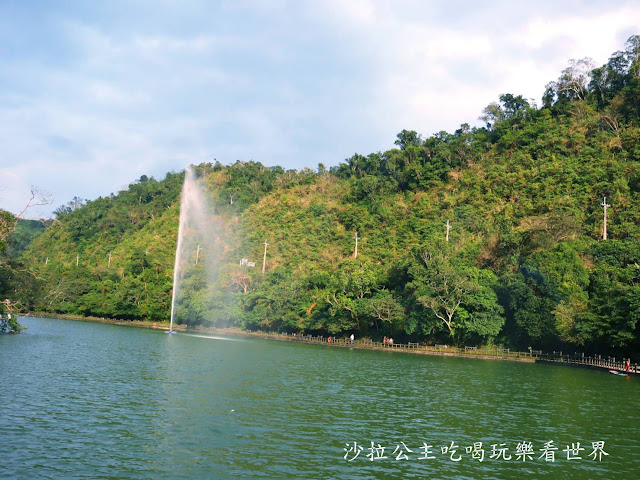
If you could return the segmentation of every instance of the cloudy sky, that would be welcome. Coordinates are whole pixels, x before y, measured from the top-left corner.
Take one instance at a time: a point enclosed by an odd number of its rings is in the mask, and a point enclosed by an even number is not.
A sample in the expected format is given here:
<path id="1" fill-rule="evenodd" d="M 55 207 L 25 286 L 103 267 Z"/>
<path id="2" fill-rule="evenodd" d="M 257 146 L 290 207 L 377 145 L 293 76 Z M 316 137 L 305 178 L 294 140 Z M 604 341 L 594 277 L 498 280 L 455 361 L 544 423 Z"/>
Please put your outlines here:
<path id="1" fill-rule="evenodd" d="M 29 215 L 45 214 L 76 196 L 92 199 L 121 190 L 144 174 L 162 179 L 167 171 L 181 171 L 187 164 L 217 160 L 224 164 L 244 159 L 291 168 L 333 166 L 357 152 L 365 154 L 391 148 L 397 133 L 406 127 L 427 136 L 441 130 L 453 131 L 462 123 L 476 124 L 483 108 L 503 93 L 521 94 L 539 103 L 545 84 L 557 78 L 570 59 L 591 56 L 599 66 L 633 34 L 640 34 L 640 1 L 571 0 L 515 1 L 401 0 L 288 0 L 256 1 L 140 0 L 97 2 L 79 1 L 0 0 L 0 207 L 18 213 L 27 202 L 32 185 L 53 195 L 53 207 L 30 211 Z"/>

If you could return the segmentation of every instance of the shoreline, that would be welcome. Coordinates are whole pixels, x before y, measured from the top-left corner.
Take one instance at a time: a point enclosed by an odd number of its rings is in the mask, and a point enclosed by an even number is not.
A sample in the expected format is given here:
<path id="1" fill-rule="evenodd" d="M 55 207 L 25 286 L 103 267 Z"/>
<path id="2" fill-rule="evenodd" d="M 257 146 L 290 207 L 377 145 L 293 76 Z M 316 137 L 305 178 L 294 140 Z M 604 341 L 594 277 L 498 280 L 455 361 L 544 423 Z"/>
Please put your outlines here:
<path id="1" fill-rule="evenodd" d="M 474 348 L 468 351 L 446 351 L 452 347 L 444 346 L 421 346 L 417 343 L 386 345 L 364 339 L 357 340 L 353 344 L 345 338 L 334 339 L 329 343 L 325 337 L 318 336 L 247 331 L 236 327 L 204 327 L 200 326 L 192 327 L 182 324 L 173 325 L 174 330 L 185 333 L 203 333 L 242 337 L 323 345 L 328 347 L 351 348 L 363 350 L 392 352 L 423 355 L 477 359 L 533 363 L 541 363 L 551 365 L 567 366 L 607 372 L 614 370 L 622 372 L 622 369 L 611 366 L 604 366 L 543 358 L 527 352 L 511 352 L 507 349 L 496 349 L 494 354 Z M 122 326 L 164 330 L 168 330 L 169 322 L 153 322 L 145 320 L 125 320 L 62 314 L 57 315 L 39 312 L 31 312 L 26 315 L 19 315 L 20 318 L 28 316 L 117 325 Z M 640 372 L 631 371 L 627 373 L 631 376 L 639 376 Z"/>
<path id="2" fill-rule="evenodd" d="M 435 350 L 429 350 L 427 346 L 421 347 L 416 346 L 409 347 L 405 344 L 396 344 L 392 346 L 382 346 L 379 342 L 363 341 L 363 339 L 357 340 L 352 344 L 347 339 L 338 339 L 331 342 L 317 340 L 318 337 L 310 336 L 264 332 L 252 332 L 233 328 L 199 327 L 188 329 L 186 333 L 193 332 L 245 337 L 259 338 L 271 340 L 284 341 L 320 345 L 330 347 L 359 349 L 364 350 L 436 356 L 509 361 L 531 363 L 535 363 L 535 358 L 529 357 L 483 354 L 485 353 L 463 353 L 451 351 Z"/>
<path id="3" fill-rule="evenodd" d="M 97 317 L 66 314 L 55 314 L 39 312 L 30 312 L 27 314 L 19 314 L 18 317 L 34 317 L 49 318 L 96 323 L 108 324 L 131 327 L 167 330 L 169 329 L 169 321 L 163 322 L 153 322 L 145 320 L 132 320 L 114 319 Z M 187 331 L 187 325 L 174 325 L 173 329 L 177 331 Z"/>
<path id="4" fill-rule="evenodd" d="M 461 353 L 444 349 L 434 350 L 427 350 L 426 347 L 418 348 L 417 344 L 408 344 L 416 347 L 407 348 L 406 344 L 398 344 L 391 346 L 383 346 L 379 343 L 357 340 L 353 345 L 345 339 L 335 339 L 329 343 L 324 337 L 315 337 L 308 335 L 285 334 L 273 332 L 255 332 L 232 327 L 204 327 L 200 326 L 192 327 L 183 324 L 173 325 L 174 330 L 185 333 L 196 333 L 215 334 L 240 337 L 254 338 L 322 345 L 333 347 L 347 348 L 376 351 L 385 351 L 437 356 L 511 361 L 533 363 L 537 360 L 530 356 L 522 356 L 518 353 L 505 354 L 501 353 L 496 355 L 483 353 Z M 169 322 L 154 322 L 143 320 L 124 320 L 65 314 L 56 314 L 37 312 L 30 312 L 29 314 L 20 316 L 28 317 L 28 316 L 107 324 L 122 326 L 165 330 L 169 329 Z M 323 342 L 317 339 L 323 338 Z"/>
<path id="5" fill-rule="evenodd" d="M 174 330 L 186 333 L 204 333 L 253 338 L 259 338 L 272 340 L 314 344 L 345 348 L 346 347 L 365 350 L 390 351 L 402 353 L 409 353 L 450 357 L 516 361 L 531 363 L 535 362 L 534 358 L 530 357 L 514 356 L 516 353 L 494 355 L 475 353 L 463 353 L 443 350 L 439 351 L 426 350 L 417 347 L 405 348 L 407 345 L 398 344 L 391 346 L 382 346 L 373 342 L 363 342 L 362 339 L 356 341 L 353 345 L 345 339 L 336 339 L 332 342 L 321 341 L 315 340 L 322 337 L 315 337 L 308 335 L 285 334 L 273 332 L 258 332 L 244 330 L 236 327 L 204 327 L 200 326 L 192 327 L 182 324 L 173 325 Z M 168 330 L 170 322 L 153 322 L 145 320 L 125 320 L 66 314 L 55 314 L 39 312 L 31 312 L 20 317 L 26 317 L 31 316 L 36 317 L 49 318 L 124 326 L 164 330 Z"/>

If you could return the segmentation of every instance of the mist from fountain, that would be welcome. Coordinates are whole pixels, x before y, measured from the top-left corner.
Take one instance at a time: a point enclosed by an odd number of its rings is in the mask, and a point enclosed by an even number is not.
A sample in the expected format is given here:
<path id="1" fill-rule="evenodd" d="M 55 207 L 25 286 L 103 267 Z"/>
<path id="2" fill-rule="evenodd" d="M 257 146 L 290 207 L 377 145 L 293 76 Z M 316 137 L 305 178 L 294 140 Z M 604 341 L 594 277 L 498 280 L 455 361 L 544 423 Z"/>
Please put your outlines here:
<path id="1" fill-rule="evenodd" d="M 211 242 L 207 240 L 212 237 L 214 227 L 212 224 L 213 212 L 207 201 L 204 179 L 197 178 L 192 165 L 185 170 L 185 178 L 182 190 L 180 204 L 180 215 L 174 267 L 172 299 L 169 333 L 174 333 L 173 328 L 178 301 L 181 293 L 181 286 L 187 272 L 206 262 L 210 252 Z"/>

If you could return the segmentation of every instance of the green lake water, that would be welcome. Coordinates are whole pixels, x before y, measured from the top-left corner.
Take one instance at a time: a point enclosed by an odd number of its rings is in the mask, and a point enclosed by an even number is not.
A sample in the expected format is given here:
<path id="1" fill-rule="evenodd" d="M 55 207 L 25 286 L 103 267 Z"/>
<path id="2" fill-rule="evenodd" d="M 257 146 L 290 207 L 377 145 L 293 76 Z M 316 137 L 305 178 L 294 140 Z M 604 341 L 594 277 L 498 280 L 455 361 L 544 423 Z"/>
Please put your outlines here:
<path id="1" fill-rule="evenodd" d="M 167 335 L 160 331 L 52 319 L 24 318 L 28 329 L 21 335 L 0 335 L 0 478 L 22 479 L 117 478 L 171 479 L 190 478 L 475 478 L 628 479 L 640 478 L 640 378 L 627 378 L 596 371 L 547 365 L 426 356 L 242 338 L 211 338 L 187 334 Z M 554 463 L 540 457 L 546 441 L 556 446 Z M 603 442 L 607 457 L 592 459 L 593 442 Z M 490 458 L 493 445 L 505 444 L 507 458 Z M 567 460 L 567 446 L 580 442 L 579 459 Z M 534 455 L 517 456 L 519 446 L 530 444 Z M 465 450 L 478 442 L 476 458 Z"/>

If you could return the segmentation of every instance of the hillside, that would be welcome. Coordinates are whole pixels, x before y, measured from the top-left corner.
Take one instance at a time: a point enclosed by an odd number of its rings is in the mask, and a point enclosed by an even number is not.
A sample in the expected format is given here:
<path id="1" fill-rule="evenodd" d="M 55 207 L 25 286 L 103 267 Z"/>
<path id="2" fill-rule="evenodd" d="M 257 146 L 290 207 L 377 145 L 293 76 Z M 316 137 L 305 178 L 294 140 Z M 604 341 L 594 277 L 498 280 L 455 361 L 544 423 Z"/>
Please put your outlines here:
<path id="1" fill-rule="evenodd" d="M 188 324 L 237 325 L 245 328 L 338 335 L 349 333 L 380 338 L 384 335 L 403 340 L 466 344 L 497 342 L 517 348 L 571 349 L 636 355 L 639 350 L 640 271 L 640 36 L 635 36 L 603 66 L 592 69 L 587 62 L 573 62 L 548 86 L 539 108 L 518 95 L 505 94 L 484 110 L 485 128 L 462 126 L 453 133 L 441 132 L 425 139 L 413 131 L 403 130 L 390 151 L 354 156 L 332 169 L 289 171 L 252 162 L 237 162 L 229 166 L 204 164 L 195 167 L 216 212 L 212 241 L 220 244 L 216 275 L 212 278 L 201 263 L 188 274 L 177 317 Z M 75 202 L 58 210 L 56 221 L 25 250 L 21 259 L 35 284 L 13 290 L 22 303 L 35 310 L 132 319 L 166 319 L 169 315 L 182 174 L 169 174 L 162 182 L 144 177 L 116 195 L 89 202 Z M 602 241 L 604 196 L 608 205 L 607 239 Z M 264 239 L 268 241 L 266 273 L 261 272 Z M 255 268 L 240 266 L 241 257 L 257 263 Z M 355 233 L 359 235 L 358 256 L 354 259 Z M 447 220 L 451 228 L 446 242 Z"/>

